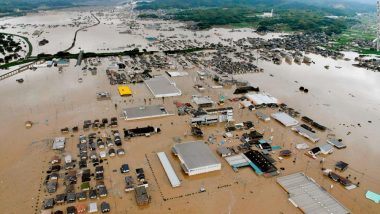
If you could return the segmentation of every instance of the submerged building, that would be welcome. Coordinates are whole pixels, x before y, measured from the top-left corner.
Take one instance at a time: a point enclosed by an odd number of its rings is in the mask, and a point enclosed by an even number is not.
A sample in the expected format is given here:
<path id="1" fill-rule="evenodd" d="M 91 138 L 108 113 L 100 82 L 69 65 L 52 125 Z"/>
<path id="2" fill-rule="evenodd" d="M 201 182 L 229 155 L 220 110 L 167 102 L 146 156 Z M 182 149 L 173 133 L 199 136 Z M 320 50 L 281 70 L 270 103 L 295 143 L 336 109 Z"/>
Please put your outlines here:
<path id="1" fill-rule="evenodd" d="M 221 170 L 221 164 L 218 159 L 214 156 L 208 146 L 202 142 L 188 142 L 186 143 L 182 143 L 174 145 L 172 149 L 173 153 L 178 157 L 181 163 L 182 168 L 188 176 L 199 174 L 220 170 Z"/>

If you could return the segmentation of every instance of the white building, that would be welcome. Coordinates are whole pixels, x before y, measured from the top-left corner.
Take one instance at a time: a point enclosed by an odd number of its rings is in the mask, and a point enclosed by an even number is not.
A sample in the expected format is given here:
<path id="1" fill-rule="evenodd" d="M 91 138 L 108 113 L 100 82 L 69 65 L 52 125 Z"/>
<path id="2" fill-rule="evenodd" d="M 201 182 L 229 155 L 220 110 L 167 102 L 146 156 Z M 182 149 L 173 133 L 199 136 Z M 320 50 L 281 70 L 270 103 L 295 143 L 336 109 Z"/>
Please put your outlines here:
<path id="1" fill-rule="evenodd" d="M 274 11 L 272 8 L 271 12 L 265 12 L 261 15 L 259 15 L 259 17 L 266 18 L 272 18 L 273 16 L 273 11 Z"/>
<path id="2" fill-rule="evenodd" d="M 154 97 L 158 98 L 167 97 L 181 96 L 182 94 L 181 90 L 177 88 L 175 82 L 170 81 L 169 79 L 164 76 L 157 76 L 148 80 L 145 80 L 145 84 L 146 84 L 148 88 L 154 96 Z"/>
<path id="3" fill-rule="evenodd" d="M 53 142 L 53 144 L 52 149 L 55 150 L 60 150 L 65 148 L 65 137 L 56 137 Z"/>
<path id="4" fill-rule="evenodd" d="M 214 171 L 221 170 L 221 164 L 218 160 L 212 153 L 208 146 L 202 142 L 188 142 L 186 143 L 182 143 L 174 145 L 172 149 L 173 153 L 180 159 L 182 169 L 190 176 Z"/>
<path id="5" fill-rule="evenodd" d="M 157 155 L 165 171 L 172 186 L 172 187 L 176 187 L 180 186 L 181 183 L 172 166 L 165 153 L 163 152 L 158 152 Z"/>

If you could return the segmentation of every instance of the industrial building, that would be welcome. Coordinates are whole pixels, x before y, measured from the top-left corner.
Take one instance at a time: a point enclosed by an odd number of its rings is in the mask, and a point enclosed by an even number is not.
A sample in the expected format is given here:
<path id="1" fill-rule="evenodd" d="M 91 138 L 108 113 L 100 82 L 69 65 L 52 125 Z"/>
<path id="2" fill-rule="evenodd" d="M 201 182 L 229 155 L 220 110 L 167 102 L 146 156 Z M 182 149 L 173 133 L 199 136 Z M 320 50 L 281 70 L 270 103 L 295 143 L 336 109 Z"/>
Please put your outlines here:
<path id="1" fill-rule="evenodd" d="M 172 187 L 176 187 L 180 186 L 181 183 L 172 166 L 165 153 L 163 152 L 158 152 L 157 155 L 165 171 L 172 186 Z"/>
<path id="2" fill-rule="evenodd" d="M 203 108 L 212 107 L 214 104 L 214 102 L 210 97 L 206 96 L 201 96 L 193 95 L 192 98 L 192 100 L 198 107 Z"/>
<path id="3" fill-rule="evenodd" d="M 294 126 L 298 124 L 298 121 L 294 119 L 294 118 L 290 116 L 286 113 L 282 112 L 276 112 L 278 113 L 273 113 L 271 116 L 282 124 L 287 127 L 292 126 Z"/>
<path id="4" fill-rule="evenodd" d="M 306 138 L 315 143 L 319 141 L 320 139 L 316 134 L 306 129 L 301 126 L 296 126 L 292 127 L 292 130 L 296 132 L 300 135 Z"/>
<path id="5" fill-rule="evenodd" d="M 268 94 L 264 93 L 249 93 L 244 96 L 256 106 L 263 105 L 271 105 L 275 104 L 277 105 L 279 103 L 277 98 L 274 97 Z"/>
<path id="6" fill-rule="evenodd" d="M 126 108 L 123 110 L 123 114 L 125 118 L 125 120 L 134 120 L 143 119 L 160 117 L 164 116 L 168 116 L 170 115 L 163 106 L 159 105 L 154 105 L 152 106 L 143 106 Z"/>
<path id="7" fill-rule="evenodd" d="M 351 212 L 339 202 L 324 189 L 313 180 L 302 173 L 296 173 L 278 178 L 277 177 L 277 181 L 285 190 L 289 196 L 289 200 L 294 206 L 298 208 L 303 212 L 307 214 L 322 213 L 347 214 Z"/>
<path id="8" fill-rule="evenodd" d="M 177 96 L 181 96 L 182 94 L 181 90 L 177 88 L 175 82 L 170 81 L 169 79 L 164 76 L 156 76 L 156 77 L 146 80 L 145 79 L 145 83 L 151 92 L 156 98 L 169 97 Z"/>
<path id="9" fill-rule="evenodd" d="M 181 163 L 182 168 L 188 176 L 205 173 L 213 171 L 221 170 L 221 164 L 212 153 L 208 146 L 202 142 L 188 142 L 186 143 L 182 143 L 174 145 L 172 149 L 173 153 L 178 157 Z"/>
<path id="10" fill-rule="evenodd" d="M 192 120 L 190 121 L 192 125 L 205 125 L 217 123 L 233 121 L 233 108 L 229 107 L 227 108 L 221 108 L 211 109 L 207 109 L 201 114 L 198 115 L 190 119 Z M 203 113 L 205 112 L 206 114 Z"/>

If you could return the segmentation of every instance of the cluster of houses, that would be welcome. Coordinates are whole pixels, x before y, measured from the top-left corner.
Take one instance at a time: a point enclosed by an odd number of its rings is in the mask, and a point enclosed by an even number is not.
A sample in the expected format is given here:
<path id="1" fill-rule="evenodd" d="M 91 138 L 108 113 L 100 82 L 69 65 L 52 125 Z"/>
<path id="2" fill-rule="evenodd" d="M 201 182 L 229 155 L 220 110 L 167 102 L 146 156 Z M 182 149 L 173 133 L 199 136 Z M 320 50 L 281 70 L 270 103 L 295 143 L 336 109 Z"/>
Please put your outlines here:
<path id="1" fill-rule="evenodd" d="M 73 159 L 73 156 L 65 151 L 66 138 L 62 137 L 58 137 L 54 139 L 52 148 L 59 153 L 51 159 L 45 182 L 46 190 L 50 195 L 56 194 L 55 197 L 45 199 L 43 206 L 44 212 L 51 213 L 54 206 L 68 205 L 66 209 L 67 213 L 83 213 L 85 212 L 92 213 L 100 211 L 104 213 L 110 211 L 110 205 L 104 201 L 99 205 L 95 202 L 91 202 L 86 205 L 85 200 L 104 199 L 108 196 L 108 191 L 104 181 L 105 175 L 103 163 L 108 157 L 121 156 L 125 154 L 119 132 L 113 129 L 110 136 L 104 132 L 102 134 L 92 133 L 79 136 L 79 141 L 77 145 L 78 151 L 78 159 Z M 60 192 L 59 195 L 55 193 Z M 61 185 L 64 189 L 60 188 Z M 80 190 L 78 193 L 78 187 Z"/>

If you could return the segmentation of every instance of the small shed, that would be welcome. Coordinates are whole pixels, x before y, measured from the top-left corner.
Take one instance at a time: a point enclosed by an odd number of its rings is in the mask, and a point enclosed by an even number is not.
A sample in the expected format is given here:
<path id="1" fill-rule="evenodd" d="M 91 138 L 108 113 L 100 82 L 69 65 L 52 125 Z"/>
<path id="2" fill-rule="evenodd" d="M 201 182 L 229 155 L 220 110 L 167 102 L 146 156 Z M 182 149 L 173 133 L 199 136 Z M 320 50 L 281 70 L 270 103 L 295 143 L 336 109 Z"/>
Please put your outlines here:
<path id="1" fill-rule="evenodd" d="M 223 157 L 227 157 L 232 155 L 232 151 L 228 148 L 224 147 L 218 147 L 217 149 L 217 153 Z"/>
<path id="2" fill-rule="evenodd" d="M 340 141 L 341 140 L 334 139 L 327 139 L 327 143 L 328 143 L 333 146 L 339 149 L 347 148 L 345 147 L 347 146 Z"/>
<path id="3" fill-rule="evenodd" d="M 72 162 L 72 156 L 68 154 L 69 155 L 67 155 L 64 157 L 65 161 L 66 165 L 67 164 Z"/>
<path id="4" fill-rule="evenodd" d="M 325 155 L 330 154 L 333 152 L 333 146 L 329 144 L 325 144 L 321 146 L 319 146 L 319 147 L 321 151 L 321 153 Z"/>
<path id="5" fill-rule="evenodd" d="M 59 150 L 64 149 L 65 145 L 65 137 L 56 137 L 53 142 L 53 144 L 52 149 L 55 150 Z"/>

